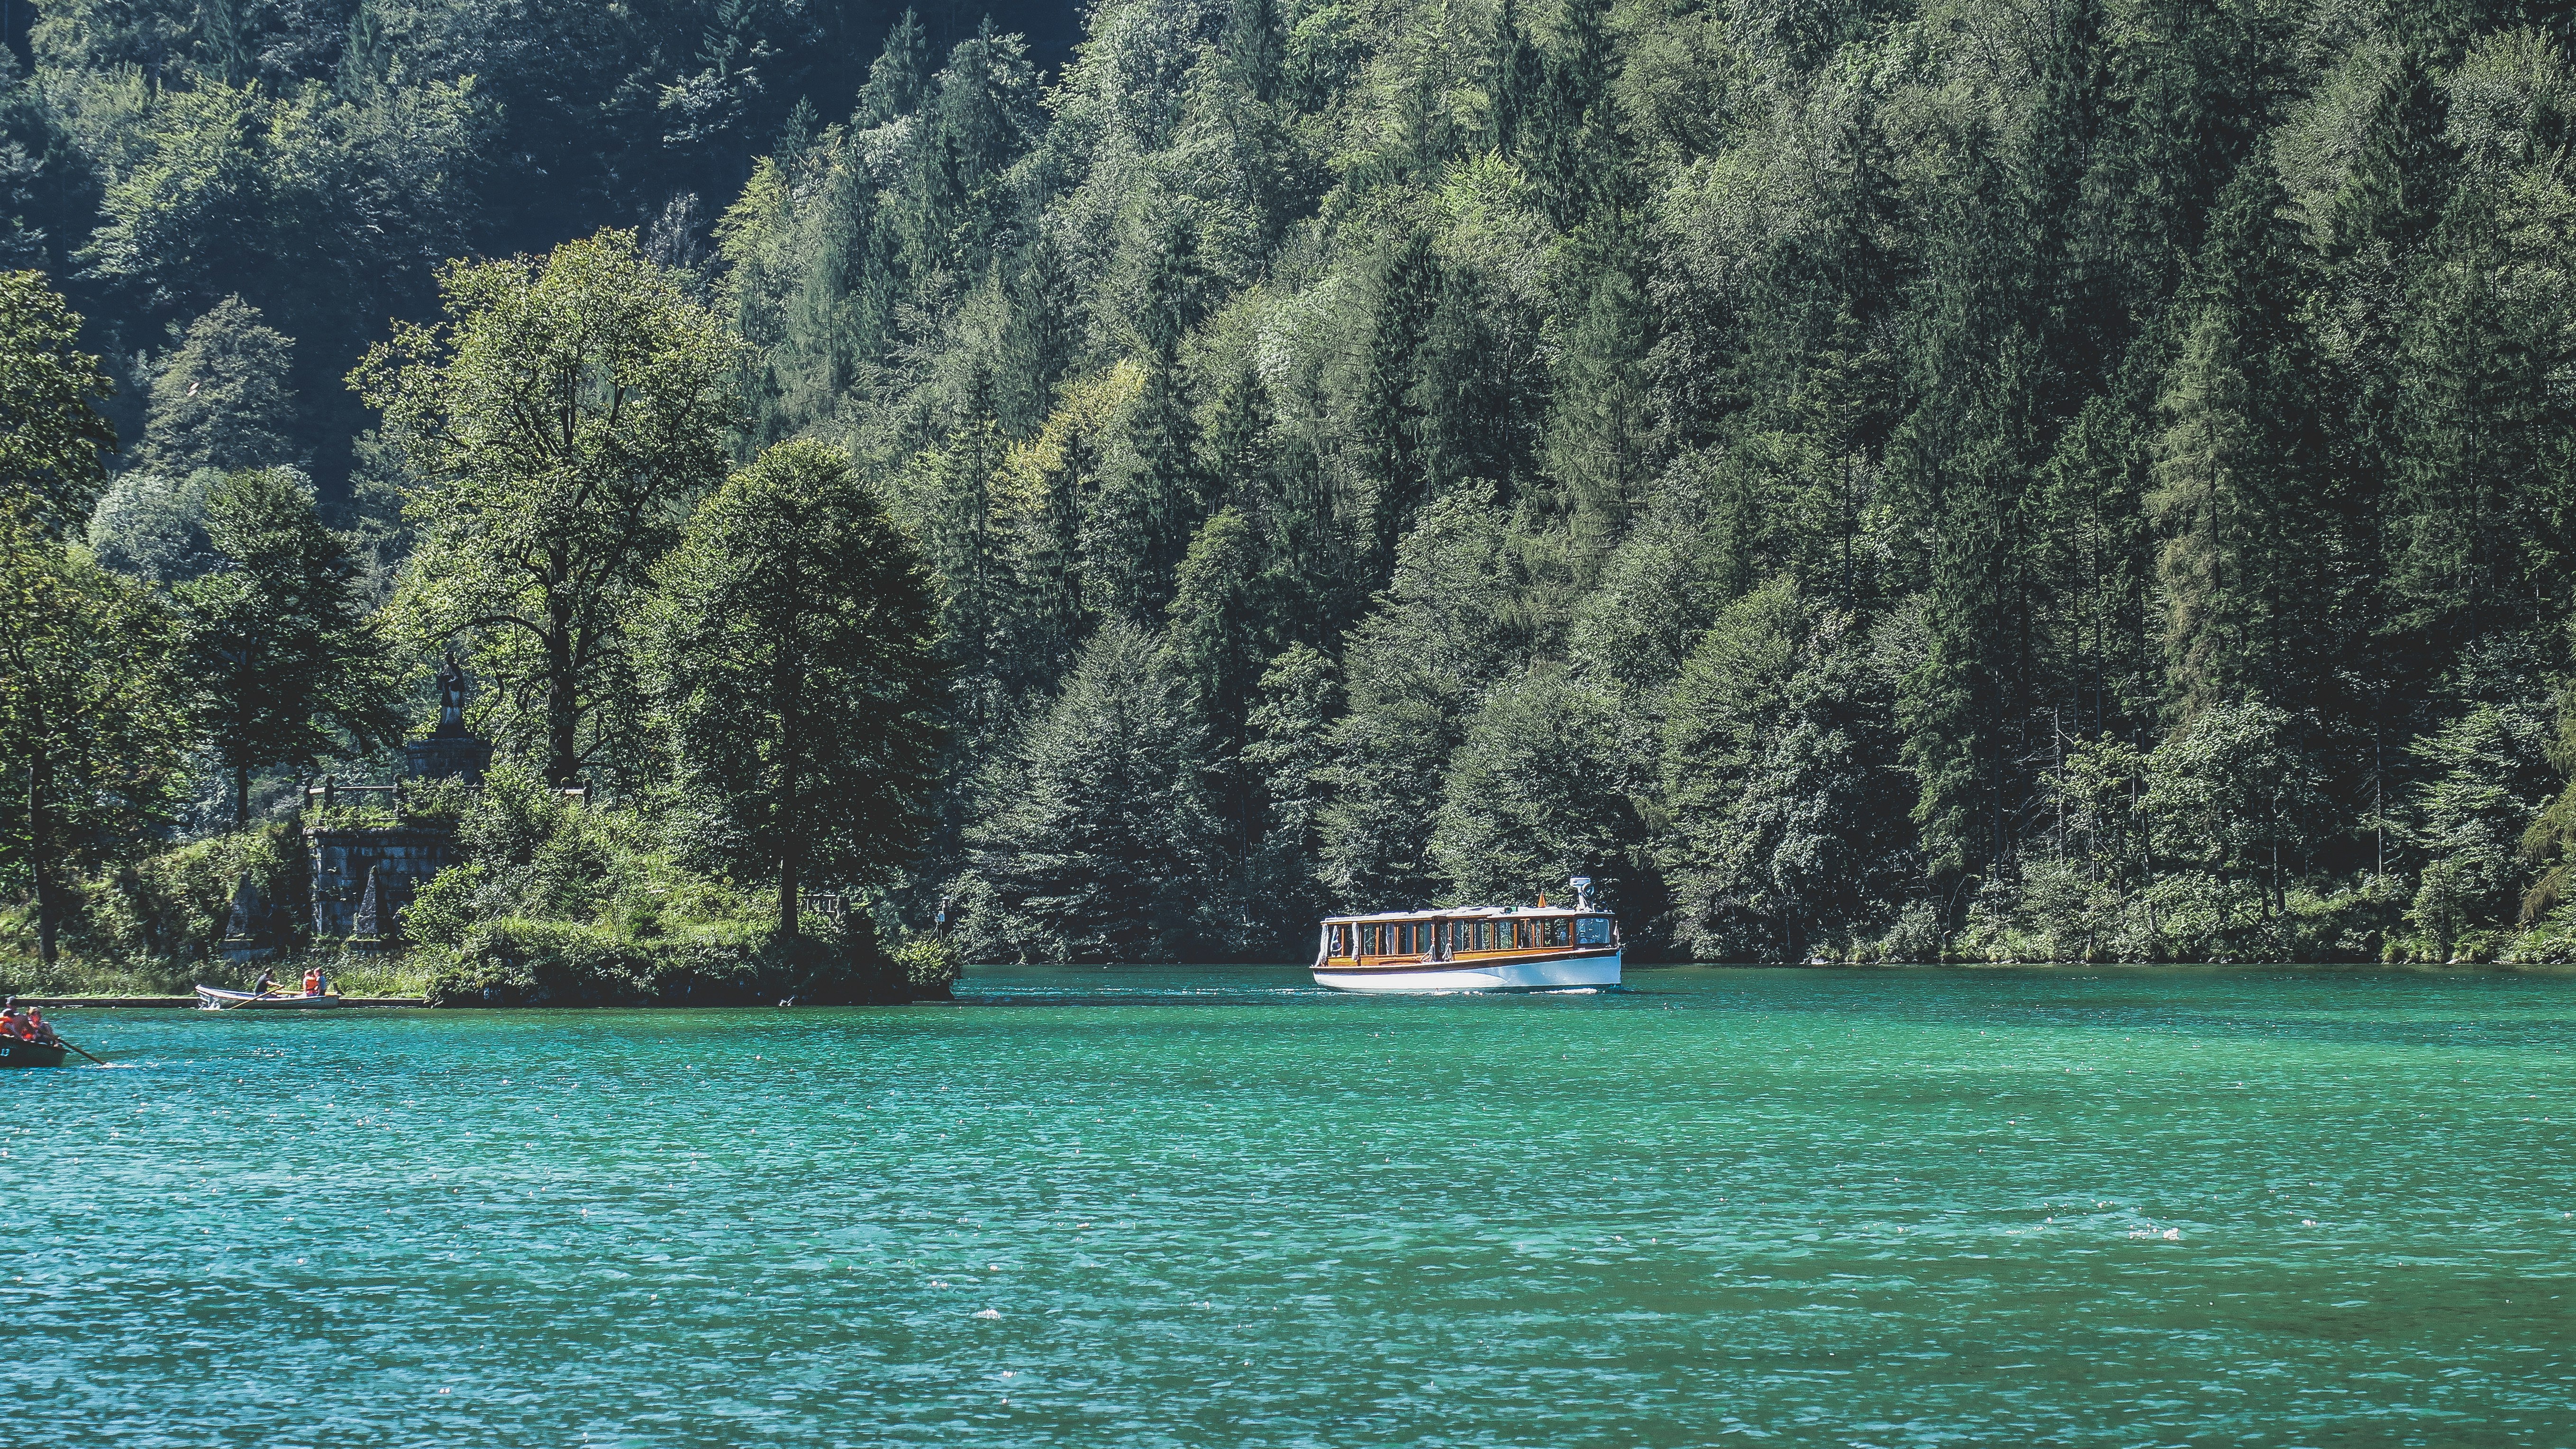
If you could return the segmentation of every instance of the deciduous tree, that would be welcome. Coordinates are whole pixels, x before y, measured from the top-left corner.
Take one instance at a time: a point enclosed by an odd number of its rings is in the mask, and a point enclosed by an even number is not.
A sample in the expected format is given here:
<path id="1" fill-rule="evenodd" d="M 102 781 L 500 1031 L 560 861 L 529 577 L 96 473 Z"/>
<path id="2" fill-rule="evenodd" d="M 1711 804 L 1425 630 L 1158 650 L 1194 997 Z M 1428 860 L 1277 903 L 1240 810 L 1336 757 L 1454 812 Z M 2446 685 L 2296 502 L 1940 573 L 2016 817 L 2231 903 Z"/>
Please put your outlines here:
<path id="1" fill-rule="evenodd" d="M 678 547 L 660 563 L 649 611 L 649 676 L 677 758 L 679 791 L 699 824 L 698 843 L 727 864 L 768 874 L 776 883 L 779 933 L 793 937 L 799 928 L 799 890 L 811 879 L 863 882 L 911 862 L 927 835 L 942 744 L 943 672 L 936 656 L 937 600 L 922 556 L 837 450 L 799 440 L 770 448 L 700 505 Z"/>
<path id="2" fill-rule="evenodd" d="M 538 257 L 450 265 L 441 275 L 445 316 L 431 325 L 401 324 L 352 376 L 422 481 L 405 510 L 421 533 L 402 601 L 425 638 L 460 642 L 497 694 L 496 726 L 505 742 L 540 759 L 547 779 L 563 786 L 594 765 L 615 769 L 633 762 L 635 711 L 629 620 L 655 561 L 673 544 L 688 506 L 723 479 L 725 438 L 739 411 L 730 380 L 740 344 L 676 275 L 644 258 L 630 233 L 605 231 Z"/>
<path id="3" fill-rule="evenodd" d="M 8 789 L 0 790 L 0 864 L 29 883 L 36 908 L 40 960 L 53 965 L 69 907 L 67 892 L 71 871 L 127 856 L 143 847 L 175 787 L 189 726 L 172 685 L 170 623 L 137 584 L 117 578 L 45 537 L 22 498 L 0 500 L 0 766 L 7 770 Z"/>
<path id="4" fill-rule="evenodd" d="M 172 589 L 179 621 L 177 667 L 198 728 L 233 784 L 235 824 L 248 825 L 251 772 L 266 767 L 312 768 L 323 759 L 364 753 L 399 738 L 403 718 L 394 706 L 395 682 L 384 631 L 363 606 L 361 569 L 347 541 L 320 523 L 308 483 L 287 470 L 244 470 L 221 481 L 207 498 L 208 536 L 220 561 L 215 570 Z"/>

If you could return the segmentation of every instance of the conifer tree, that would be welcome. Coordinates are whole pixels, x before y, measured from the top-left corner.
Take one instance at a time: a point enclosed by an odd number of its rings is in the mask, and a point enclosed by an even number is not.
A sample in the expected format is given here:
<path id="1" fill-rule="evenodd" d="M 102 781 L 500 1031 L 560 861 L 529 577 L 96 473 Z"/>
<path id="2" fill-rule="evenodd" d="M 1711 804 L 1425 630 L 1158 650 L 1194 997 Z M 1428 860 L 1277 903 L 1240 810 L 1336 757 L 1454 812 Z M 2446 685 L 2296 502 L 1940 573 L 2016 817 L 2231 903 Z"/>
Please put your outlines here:
<path id="1" fill-rule="evenodd" d="M 1386 599 L 1348 635 L 1342 672 L 1349 710 L 1334 727 L 1335 760 L 1323 775 L 1332 795 L 1320 812 L 1322 884 L 1329 898 L 1356 908 L 1372 902 L 1427 902 L 1438 890 L 1439 877 L 1429 853 L 1429 835 L 1440 804 L 1448 761 L 1482 695 L 1515 679 L 1525 665 L 1507 581 L 1505 521 L 1487 490 L 1463 489 L 1431 503 L 1402 546 Z"/>
<path id="2" fill-rule="evenodd" d="M 2469 55 L 2452 104 L 2480 110 L 2460 117 L 2459 180 L 2415 270 L 2404 303 L 2392 428 L 2396 435 L 2385 516 L 2393 537 L 2385 582 L 2397 614 L 2439 661 L 2450 661 L 2479 637 L 2556 620 L 2576 576 L 2576 551 L 2565 541 L 2576 514 L 2567 483 L 2576 450 L 2576 416 L 2551 389 L 2576 361 L 2576 248 L 2565 240 L 2576 194 L 2563 169 L 2565 137 L 2576 132 L 2576 103 L 2568 99 L 2566 50 L 2527 34 L 2498 36 Z"/>
<path id="3" fill-rule="evenodd" d="M 1578 554 L 1596 569 L 1643 501 L 1653 462 L 1653 424 L 1645 364 L 1655 333 L 1643 279 L 1632 270 L 1633 242 L 1623 218 L 1613 216 L 1588 229 L 1576 254 L 1585 257 L 1588 294 L 1577 303 L 1557 367 L 1554 412 L 1549 430 L 1548 465 L 1564 487 Z"/>
<path id="4" fill-rule="evenodd" d="M 1366 519 L 1366 541 L 1374 574 L 1391 562 L 1410 516 L 1429 497 L 1418 451 L 1419 422 L 1407 402 L 1436 291 L 1436 272 L 1425 233 L 1410 227 L 1389 240 L 1373 259 L 1357 344 L 1341 387 L 1347 410 L 1342 430 L 1351 494 Z"/>
<path id="5" fill-rule="evenodd" d="M 957 430 L 940 447 L 918 455 L 896 479 L 895 492 L 902 517 L 921 541 L 921 551 L 940 589 L 942 649 L 955 673 L 963 720 L 969 730 L 979 730 L 999 718 L 1001 675 L 1007 665 L 998 652 L 1006 620 L 1012 610 L 1010 567 L 996 526 L 994 492 L 1005 457 L 996 425 L 983 420 Z"/>
<path id="6" fill-rule="evenodd" d="M 2001 176 L 1991 165 L 1981 167 L 1980 184 L 1962 186 L 1928 261 L 1926 335 L 1918 345 L 1917 405 L 1892 448 L 1902 503 L 1926 532 L 1923 621 L 1930 652 L 1913 671 L 1899 704 L 1905 760 L 1920 782 L 1915 814 L 1935 889 L 1954 895 L 1962 877 L 1981 877 L 2013 858 L 2031 785 L 2019 736 L 2028 724 L 2034 668 L 2030 624 L 2032 581 L 2028 549 L 2032 475 L 2041 440 L 2034 410 L 2040 364 L 2021 285 L 2029 272 L 2024 238 L 2013 234 Z"/>
<path id="7" fill-rule="evenodd" d="M 916 10 L 909 6 L 889 30 L 877 57 L 872 63 L 853 116 L 853 124 L 863 129 L 881 126 L 917 111 L 927 91 L 930 73 L 927 35 Z"/>
<path id="8" fill-rule="evenodd" d="M 1256 777 L 1268 814 L 1251 878 L 1255 922 L 1272 926 L 1260 939 L 1297 939 L 1292 933 L 1309 925 L 1329 904 L 1316 886 L 1320 846 L 1320 813 L 1328 795 L 1327 773 L 1333 758 L 1332 726 L 1341 706 L 1334 660 L 1313 646 L 1299 641 L 1270 659 L 1260 678 L 1258 701 L 1248 713 L 1243 762 Z"/>
<path id="9" fill-rule="evenodd" d="M 1239 859 L 1247 856 L 1261 834 L 1263 805 L 1257 781 L 1243 763 L 1248 717 L 1265 664 L 1279 643 L 1268 626 L 1276 611 L 1269 598 L 1271 580 L 1254 527 L 1243 511 L 1222 507 L 1202 524 L 1177 572 L 1163 645 L 1168 670 L 1187 685 L 1218 782 L 1216 805 Z"/>
<path id="10" fill-rule="evenodd" d="M 1523 30 L 1516 0 L 1496 0 L 1486 58 L 1487 125 L 1490 144 L 1499 152 L 1508 156 L 1517 152 L 1534 107 L 1542 103 L 1543 61 Z"/>
<path id="11" fill-rule="evenodd" d="M 2296 711 L 2320 702 L 2344 617 L 2340 592 L 2348 586 L 2345 498 L 2328 449 L 2321 360 L 2307 307 L 2313 288 L 2307 256 L 2275 170 L 2260 158 L 2244 168 L 2221 196 L 2194 273 L 2179 354 L 2167 374 L 2154 491 L 2146 501 L 2167 539 L 2158 566 L 2169 613 L 2165 625 L 2167 668 L 2184 710 L 2255 695 Z"/>
<path id="12" fill-rule="evenodd" d="M 292 439 L 296 420 L 290 381 L 293 342 L 261 322 L 261 312 L 235 296 L 225 299 L 190 325 L 178 349 L 165 360 L 155 378 L 138 460 L 142 467 L 179 476 L 206 468 L 226 472 L 296 462 L 300 455 Z"/>
<path id="13" fill-rule="evenodd" d="M 1201 739 L 1182 688 L 1158 668 L 1152 635 L 1114 618 L 1093 635 L 1054 702 L 1032 716 L 1009 748 L 995 757 L 982 789 L 987 808 L 968 832 L 967 939 L 977 958 L 1083 962 L 1188 959 L 1209 933 L 1209 893 L 1220 885 L 1212 850 L 1213 826 L 1203 793 Z"/>
<path id="14" fill-rule="evenodd" d="M 1169 602 L 1172 576 L 1185 552 L 1208 488 L 1198 469 L 1196 429 L 1180 355 L 1198 285 L 1196 233 L 1187 216 L 1176 214 L 1160 228 L 1136 323 L 1135 341 L 1142 382 L 1127 411 L 1120 453 L 1104 479 L 1091 538 L 1086 541 L 1086 573 L 1104 584 L 1104 602 L 1138 624 L 1153 622 Z"/>

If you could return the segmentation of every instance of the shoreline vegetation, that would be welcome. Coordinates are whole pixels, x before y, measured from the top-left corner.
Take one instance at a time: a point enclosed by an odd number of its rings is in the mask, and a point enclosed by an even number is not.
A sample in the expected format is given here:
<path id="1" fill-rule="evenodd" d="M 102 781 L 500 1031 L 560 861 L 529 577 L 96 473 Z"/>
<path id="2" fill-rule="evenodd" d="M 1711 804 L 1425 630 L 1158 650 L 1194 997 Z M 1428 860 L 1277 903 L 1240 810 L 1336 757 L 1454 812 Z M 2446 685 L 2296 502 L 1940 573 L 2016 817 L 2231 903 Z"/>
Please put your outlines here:
<path id="1" fill-rule="evenodd" d="M 525 935 L 484 938 L 481 957 L 429 947 L 402 954 L 305 951 L 254 963 L 103 962 L 67 956 L 45 971 L 28 962 L 0 962 L 0 996 L 177 998 L 191 996 L 197 984 L 248 991 L 263 967 L 289 982 L 314 965 L 326 971 L 342 997 L 420 997 L 428 1006 L 674 1006 L 812 1004 L 881 1004 L 948 999 L 960 969 L 952 953 L 927 940 L 868 957 L 855 957 L 844 943 L 819 938 L 792 956 L 760 942 L 723 949 L 698 941 L 687 951 L 658 950 L 558 933 L 538 940 Z"/>
<path id="2" fill-rule="evenodd" d="M 1944 962 L 1659 962 L 1630 968 L 1645 978 L 1628 984 L 1651 991 L 1653 972 L 1671 969 L 1860 972 L 1895 971 L 2120 971 L 2124 972 L 2286 970 L 2329 973 L 2392 973 L 2430 977 L 2473 974 L 2576 976 L 2576 962 L 2173 961 L 2169 962 L 1956 960 Z M 438 1009 L 527 1008 L 593 1008 L 676 1009 L 714 1007 L 778 1007 L 788 998 L 692 999 L 593 999 L 581 993 L 506 1001 L 485 1000 L 460 990 L 433 994 L 434 969 L 367 965 L 366 958 L 299 956 L 269 963 L 283 979 L 317 963 L 329 972 L 344 997 L 405 1000 Z M 86 962 L 67 962 L 42 990 L 30 983 L 4 992 L 45 1005 L 57 998 L 74 998 L 73 1004 L 109 1009 L 148 1001 L 195 1009 L 192 987 L 197 982 L 246 990 L 258 969 L 187 974 L 188 988 L 171 986 L 181 977 L 126 967 L 97 968 Z M 952 1000 L 963 966 L 952 975 L 935 965 L 904 990 L 851 999 L 793 998 L 793 1006 L 890 1005 Z M 1305 962 L 1231 963 L 1303 971 Z M 1159 963 L 1124 963 L 1143 969 L 1161 969 Z M 238 984 L 213 978 L 240 975 Z"/>
<path id="3" fill-rule="evenodd" d="M 1326 913 L 1517 899 L 1589 876 L 1637 961 L 2576 964 L 2576 18 L 2546 7 L 2197 0 L 1766 6 L 1743 0 L 1099 0 L 1070 50 L 953 5 L 895 15 L 845 1 L 510 10 L 446 0 L 258 6 L 59 0 L 0 74 L 0 975 L 170 981 L 249 946 L 324 952 L 361 929 L 433 1000 L 511 1003 L 893 998 L 946 991 L 957 963 L 1296 958 Z M 419 824 L 399 861 L 297 833 Z"/>

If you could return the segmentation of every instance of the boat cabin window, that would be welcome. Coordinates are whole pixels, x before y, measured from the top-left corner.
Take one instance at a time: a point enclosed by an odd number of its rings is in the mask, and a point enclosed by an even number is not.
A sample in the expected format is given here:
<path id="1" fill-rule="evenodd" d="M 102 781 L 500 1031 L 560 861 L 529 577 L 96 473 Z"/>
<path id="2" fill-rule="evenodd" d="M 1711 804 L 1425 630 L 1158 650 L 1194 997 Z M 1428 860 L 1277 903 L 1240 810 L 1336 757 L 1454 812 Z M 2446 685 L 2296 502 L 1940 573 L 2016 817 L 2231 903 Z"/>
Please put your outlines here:
<path id="1" fill-rule="evenodd" d="M 1576 944 L 1589 945 L 1607 945 L 1610 939 L 1610 920 L 1605 917 L 1585 917 L 1576 922 Z"/>
<path id="2" fill-rule="evenodd" d="M 1543 944 L 1550 947 L 1558 947 L 1571 945 L 1571 919 L 1563 917 L 1545 918 L 1539 923 L 1542 928 Z"/>
<path id="3" fill-rule="evenodd" d="M 1351 954 L 1351 930 L 1349 926 L 1337 925 L 1330 928 L 1330 954 L 1336 956 L 1347 956 Z"/>
<path id="4" fill-rule="evenodd" d="M 1472 924 L 1472 950 L 1482 951 L 1491 948 L 1491 924 L 1482 920 Z"/>

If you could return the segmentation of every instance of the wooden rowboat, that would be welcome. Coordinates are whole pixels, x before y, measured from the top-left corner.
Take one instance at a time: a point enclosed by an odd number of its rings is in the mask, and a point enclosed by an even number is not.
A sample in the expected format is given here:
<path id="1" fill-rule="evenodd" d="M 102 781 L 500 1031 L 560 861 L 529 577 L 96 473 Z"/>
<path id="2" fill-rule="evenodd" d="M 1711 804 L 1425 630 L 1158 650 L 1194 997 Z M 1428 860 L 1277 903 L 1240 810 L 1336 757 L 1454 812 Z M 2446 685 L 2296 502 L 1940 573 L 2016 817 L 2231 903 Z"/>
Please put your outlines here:
<path id="1" fill-rule="evenodd" d="M 65 1048 L 58 1044 L 32 1042 L 15 1039 L 0 1039 L 0 1069 L 31 1067 L 58 1067 L 64 1064 L 66 1053 Z"/>
<path id="2" fill-rule="evenodd" d="M 199 985 L 195 988 L 202 1010 L 233 1010 L 237 1009 L 302 1011 L 335 1008 L 341 1004 L 341 998 L 337 993 L 315 996 L 275 993 L 262 995 Z"/>

